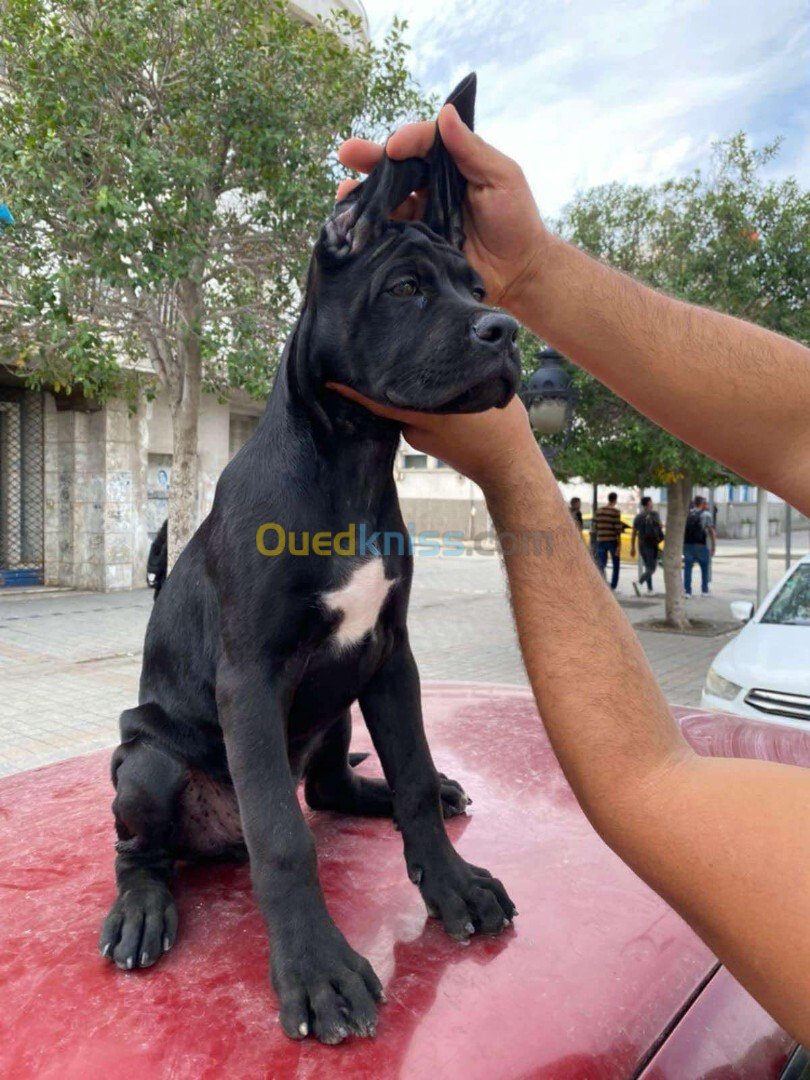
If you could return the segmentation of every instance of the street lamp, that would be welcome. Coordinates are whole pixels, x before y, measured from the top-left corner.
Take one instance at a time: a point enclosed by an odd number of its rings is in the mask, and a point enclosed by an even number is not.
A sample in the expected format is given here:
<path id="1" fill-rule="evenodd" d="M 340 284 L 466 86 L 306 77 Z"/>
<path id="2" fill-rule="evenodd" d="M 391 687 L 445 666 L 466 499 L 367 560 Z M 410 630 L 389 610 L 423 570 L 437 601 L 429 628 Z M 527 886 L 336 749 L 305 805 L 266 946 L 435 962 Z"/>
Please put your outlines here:
<path id="1" fill-rule="evenodd" d="M 574 399 L 570 376 L 562 365 L 563 356 L 554 349 L 547 346 L 536 355 L 541 364 L 521 391 L 520 396 L 528 412 L 531 425 L 536 434 L 545 436 L 558 435 L 564 432 L 566 437 L 561 445 L 544 449 L 547 458 L 552 458 L 564 448 L 570 436 Z"/>

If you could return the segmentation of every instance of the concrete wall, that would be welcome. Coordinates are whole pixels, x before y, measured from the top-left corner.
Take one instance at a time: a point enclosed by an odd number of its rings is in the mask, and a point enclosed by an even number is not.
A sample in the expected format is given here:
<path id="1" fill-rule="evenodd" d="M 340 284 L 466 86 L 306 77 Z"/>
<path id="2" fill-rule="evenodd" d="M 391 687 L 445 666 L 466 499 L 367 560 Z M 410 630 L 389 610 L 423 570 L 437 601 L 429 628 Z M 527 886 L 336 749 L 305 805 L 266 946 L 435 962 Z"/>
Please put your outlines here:
<path id="1" fill-rule="evenodd" d="M 122 403 L 114 402 L 96 412 L 57 411 L 53 397 L 45 395 L 44 478 L 45 528 L 44 559 L 44 584 L 102 591 L 131 588 L 143 583 L 148 545 L 146 535 L 146 427 L 143 409 L 132 415 Z"/>

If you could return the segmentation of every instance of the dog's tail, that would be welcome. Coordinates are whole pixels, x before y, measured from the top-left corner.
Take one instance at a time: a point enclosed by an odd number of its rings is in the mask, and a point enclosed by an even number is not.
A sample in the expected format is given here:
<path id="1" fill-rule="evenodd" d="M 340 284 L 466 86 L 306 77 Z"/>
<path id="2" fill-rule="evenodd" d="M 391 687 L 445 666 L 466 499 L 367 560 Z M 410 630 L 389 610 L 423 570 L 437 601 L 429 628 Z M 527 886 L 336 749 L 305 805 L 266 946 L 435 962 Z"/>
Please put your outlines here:
<path id="1" fill-rule="evenodd" d="M 349 753 L 348 757 L 349 765 L 353 768 L 357 766 L 367 759 L 371 755 L 367 752 L 362 752 L 360 753 Z"/>

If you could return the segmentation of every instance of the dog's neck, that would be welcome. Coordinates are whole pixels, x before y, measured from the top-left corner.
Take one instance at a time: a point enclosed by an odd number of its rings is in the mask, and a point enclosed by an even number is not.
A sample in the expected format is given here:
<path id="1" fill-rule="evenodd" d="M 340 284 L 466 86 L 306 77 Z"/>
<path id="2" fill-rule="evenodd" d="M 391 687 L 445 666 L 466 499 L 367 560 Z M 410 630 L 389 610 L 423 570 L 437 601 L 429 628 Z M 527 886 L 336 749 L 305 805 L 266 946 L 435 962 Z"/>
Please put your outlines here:
<path id="1" fill-rule="evenodd" d="M 284 351 L 275 385 L 268 402 L 267 415 L 269 426 L 278 434 L 284 429 L 288 438 L 304 437 L 311 442 L 321 469 L 330 472 L 333 489 L 347 497 L 357 491 L 358 500 L 373 515 L 373 508 L 396 498 L 393 482 L 393 467 L 400 440 L 401 425 L 376 416 L 361 406 L 326 388 L 322 376 L 311 371 L 296 350 L 294 338 Z"/>

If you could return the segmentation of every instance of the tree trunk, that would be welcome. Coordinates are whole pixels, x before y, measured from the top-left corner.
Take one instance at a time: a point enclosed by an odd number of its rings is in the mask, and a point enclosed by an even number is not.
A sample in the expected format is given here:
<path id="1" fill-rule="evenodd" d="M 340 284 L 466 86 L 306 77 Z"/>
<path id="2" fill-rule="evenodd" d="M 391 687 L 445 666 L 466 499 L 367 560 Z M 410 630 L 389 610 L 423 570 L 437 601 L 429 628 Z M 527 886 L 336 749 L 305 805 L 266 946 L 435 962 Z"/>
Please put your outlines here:
<path id="1" fill-rule="evenodd" d="M 692 490 L 692 481 L 690 477 L 685 476 L 679 480 L 667 484 L 667 518 L 663 562 L 665 589 L 665 620 L 668 626 L 676 630 L 684 630 L 688 628 L 689 622 L 683 585 L 683 540 L 688 508 Z"/>
<path id="2" fill-rule="evenodd" d="M 168 565 L 170 569 L 196 529 L 198 505 L 198 430 L 202 377 L 202 360 L 199 332 L 202 310 L 201 288 L 195 282 L 182 282 L 178 291 L 179 315 L 183 329 L 178 341 L 177 372 L 178 378 L 170 400 L 173 430 L 173 456 L 169 502 Z"/>

